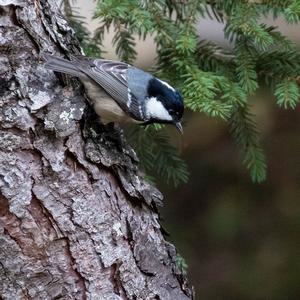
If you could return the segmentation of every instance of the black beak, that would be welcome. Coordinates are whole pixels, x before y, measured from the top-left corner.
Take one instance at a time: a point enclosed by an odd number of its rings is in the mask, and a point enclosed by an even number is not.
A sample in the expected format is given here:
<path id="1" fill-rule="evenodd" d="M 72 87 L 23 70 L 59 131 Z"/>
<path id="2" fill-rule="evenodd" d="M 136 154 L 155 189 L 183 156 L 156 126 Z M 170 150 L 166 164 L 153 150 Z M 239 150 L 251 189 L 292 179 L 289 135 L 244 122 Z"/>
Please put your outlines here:
<path id="1" fill-rule="evenodd" d="M 180 122 L 177 122 L 173 124 L 175 125 L 175 126 L 180 133 L 183 134 L 183 128 Z"/>

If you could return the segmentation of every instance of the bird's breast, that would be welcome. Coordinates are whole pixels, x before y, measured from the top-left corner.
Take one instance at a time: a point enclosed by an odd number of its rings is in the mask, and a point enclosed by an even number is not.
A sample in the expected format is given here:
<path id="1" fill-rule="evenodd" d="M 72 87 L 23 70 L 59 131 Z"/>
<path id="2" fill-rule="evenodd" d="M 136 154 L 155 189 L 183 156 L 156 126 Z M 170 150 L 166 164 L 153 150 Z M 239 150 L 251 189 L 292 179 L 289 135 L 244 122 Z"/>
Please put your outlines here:
<path id="1" fill-rule="evenodd" d="M 93 82 L 89 80 L 85 80 L 83 83 L 88 97 L 97 115 L 99 115 L 102 123 L 106 124 L 112 122 L 122 123 L 127 122 L 131 122 L 138 123 L 138 122 L 125 113 L 112 97 L 108 94 L 105 91 L 101 86 L 97 85 Z"/>

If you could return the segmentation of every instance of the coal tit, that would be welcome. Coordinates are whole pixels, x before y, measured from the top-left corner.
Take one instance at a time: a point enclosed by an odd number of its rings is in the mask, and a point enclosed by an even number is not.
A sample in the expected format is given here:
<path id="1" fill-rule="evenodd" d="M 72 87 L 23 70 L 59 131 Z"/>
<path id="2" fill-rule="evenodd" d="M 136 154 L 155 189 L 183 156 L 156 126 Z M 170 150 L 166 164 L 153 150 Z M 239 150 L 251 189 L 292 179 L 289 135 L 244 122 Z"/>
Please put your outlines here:
<path id="1" fill-rule="evenodd" d="M 82 56 L 78 57 L 72 57 L 71 61 L 52 55 L 44 54 L 45 63 L 45 67 L 52 70 L 78 77 L 83 82 L 87 95 L 93 106 L 96 113 L 100 116 L 103 123 L 116 122 L 132 122 L 144 124 L 159 123 L 170 123 L 175 125 L 178 130 L 182 133 L 182 126 L 180 122 L 182 118 L 184 110 L 184 106 L 182 97 L 178 91 L 165 82 L 148 73 L 128 64 L 104 59 L 93 59 Z"/>

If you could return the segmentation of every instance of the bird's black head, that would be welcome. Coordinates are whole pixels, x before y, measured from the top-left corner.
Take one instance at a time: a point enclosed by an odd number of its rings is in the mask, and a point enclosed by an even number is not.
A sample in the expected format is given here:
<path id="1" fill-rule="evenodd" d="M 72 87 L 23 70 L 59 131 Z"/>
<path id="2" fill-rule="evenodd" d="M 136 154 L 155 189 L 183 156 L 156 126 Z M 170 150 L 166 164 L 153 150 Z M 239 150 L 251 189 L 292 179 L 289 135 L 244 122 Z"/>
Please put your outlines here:
<path id="1" fill-rule="evenodd" d="M 166 123 L 174 123 L 179 130 L 180 128 L 180 122 L 182 118 L 184 111 L 184 106 L 183 99 L 180 93 L 165 82 L 160 80 L 156 78 L 152 78 L 148 84 L 148 96 L 149 98 L 153 97 L 160 101 L 162 105 L 168 113 L 171 119 L 156 119 L 155 122 Z"/>

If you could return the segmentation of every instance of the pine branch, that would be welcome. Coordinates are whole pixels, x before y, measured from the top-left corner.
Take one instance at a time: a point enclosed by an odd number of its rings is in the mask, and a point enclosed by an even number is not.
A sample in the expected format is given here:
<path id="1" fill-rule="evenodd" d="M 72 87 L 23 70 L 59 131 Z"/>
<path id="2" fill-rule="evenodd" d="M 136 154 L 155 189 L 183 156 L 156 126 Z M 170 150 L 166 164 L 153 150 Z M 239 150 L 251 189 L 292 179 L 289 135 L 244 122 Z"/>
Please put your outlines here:
<path id="1" fill-rule="evenodd" d="M 289 78 L 285 78 L 282 82 L 277 83 L 275 87 L 275 95 L 277 98 L 277 104 L 281 107 L 286 108 L 284 109 L 290 108 L 294 109 L 298 103 L 299 101 L 300 96 L 300 92 L 298 84 L 293 80 Z"/>
<path id="2" fill-rule="evenodd" d="M 233 62 L 235 55 L 231 52 L 225 50 L 220 47 L 212 42 L 208 42 L 202 39 L 197 46 L 197 53 L 196 60 L 198 65 L 200 69 L 210 72 L 214 72 L 220 75 L 225 75 L 230 78 L 234 70 L 234 66 Z"/>
<path id="3" fill-rule="evenodd" d="M 296 24 L 300 22 L 300 4 L 298 0 L 295 0 L 291 1 L 290 5 L 286 8 L 284 12 L 285 16 L 287 22 L 291 24 Z"/>
<path id="4" fill-rule="evenodd" d="M 230 121 L 230 126 L 231 132 L 233 136 L 244 153 L 244 159 L 243 161 L 247 168 L 250 172 L 251 177 L 254 182 L 260 182 L 265 180 L 266 176 L 266 165 L 264 152 L 260 144 L 258 131 L 252 115 L 251 115 L 247 106 L 243 107 L 244 108 L 239 108 L 234 112 Z"/>
<path id="5" fill-rule="evenodd" d="M 96 41 L 91 38 L 91 35 L 87 28 L 86 23 L 81 15 L 80 15 L 78 7 L 77 9 L 71 6 L 69 0 L 63 0 L 62 4 L 64 13 L 70 24 L 70 26 L 74 29 L 75 33 L 76 36 L 82 47 L 84 51 L 87 56 L 96 57 L 100 57 L 102 53 L 100 48 L 101 44 L 99 41 Z"/>
<path id="6" fill-rule="evenodd" d="M 274 85 L 282 81 L 288 77 L 292 80 L 296 80 L 300 73 L 300 55 L 299 51 L 295 49 L 287 50 L 276 49 L 274 50 L 266 52 L 258 56 L 259 65 L 258 63 L 258 72 L 265 81 L 267 85 L 274 89 Z"/>
<path id="7" fill-rule="evenodd" d="M 116 46 L 116 52 L 120 59 L 121 60 L 128 63 L 132 63 L 135 60 L 137 53 L 135 50 L 135 43 L 134 39 L 128 30 L 119 24 L 116 28 L 116 32 L 113 38 L 113 45 Z"/>
<path id="8" fill-rule="evenodd" d="M 200 72 L 195 70 L 189 72 L 185 81 L 183 91 L 185 98 L 187 108 L 188 107 L 194 111 L 200 111 L 205 113 L 210 116 L 215 117 L 219 117 L 227 121 L 231 113 L 232 107 L 231 103 L 226 102 L 220 100 L 215 100 L 218 94 L 221 95 L 221 91 L 220 88 L 224 87 L 224 82 L 214 75 L 206 72 Z"/>
<path id="9" fill-rule="evenodd" d="M 146 128 L 134 126 L 128 129 L 127 135 L 130 142 L 134 147 L 140 160 L 140 167 L 145 170 L 146 174 L 150 176 L 154 174 L 167 182 L 177 186 L 181 183 L 187 182 L 189 174 L 188 172 L 186 163 L 180 158 L 178 151 L 170 142 L 168 137 L 164 130 L 158 127 L 152 126 L 147 126 Z"/>

